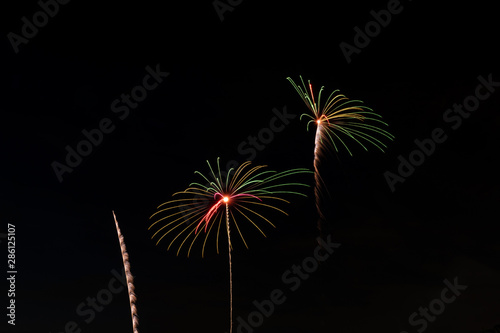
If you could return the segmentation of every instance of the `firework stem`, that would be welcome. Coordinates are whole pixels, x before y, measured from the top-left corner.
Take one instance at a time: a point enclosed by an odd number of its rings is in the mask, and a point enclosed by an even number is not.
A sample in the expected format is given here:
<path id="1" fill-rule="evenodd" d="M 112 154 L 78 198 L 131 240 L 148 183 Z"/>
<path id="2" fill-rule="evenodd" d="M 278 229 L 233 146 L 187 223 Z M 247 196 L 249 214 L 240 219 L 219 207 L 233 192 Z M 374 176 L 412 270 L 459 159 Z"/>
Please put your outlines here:
<path id="1" fill-rule="evenodd" d="M 314 161 L 313 165 L 314 169 L 315 185 L 314 189 L 316 206 L 317 211 L 320 219 L 318 223 L 318 228 L 320 228 L 320 224 L 326 220 L 322 212 L 320 203 L 321 185 L 323 183 L 319 172 L 319 157 L 321 140 L 322 130 L 322 126 L 318 125 L 317 127 L 315 139 L 314 157 Z"/>
<path id="2" fill-rule="evenodd" d="M 233 323 L 233 306 L 232 287 L 232 271 L 231 250 L 232 247 L 231 242 L 230 235 L 229 214 L 229 209 L 227 201 L 226 204 L 226 224 L 228 240 L 228 251 L 229 267 L 230 289 L 230 333 L 232 333 Z"/>

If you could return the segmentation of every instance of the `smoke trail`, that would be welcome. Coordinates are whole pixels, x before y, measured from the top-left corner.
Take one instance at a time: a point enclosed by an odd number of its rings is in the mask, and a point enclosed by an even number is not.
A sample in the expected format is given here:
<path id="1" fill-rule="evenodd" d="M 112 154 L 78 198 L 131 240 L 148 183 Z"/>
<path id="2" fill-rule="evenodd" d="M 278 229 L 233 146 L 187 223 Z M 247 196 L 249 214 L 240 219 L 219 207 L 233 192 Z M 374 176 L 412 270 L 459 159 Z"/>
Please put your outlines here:
<path id="1" fill-rule="evenodd" d="M 129 299 L 131 311 L 133 330 L 134 333 L 138 333 L 138 317 L 136 305 L 136 295 L 134 291 L 135 290 L 133 277 L 131 273 L 128 253 L 125 245 L 124 238 L 120 230 L 114 211 L 113 210 L 113 214 L 120 245 L 122 255 L 123 263 L 125 271 L 129 294 Z"/>

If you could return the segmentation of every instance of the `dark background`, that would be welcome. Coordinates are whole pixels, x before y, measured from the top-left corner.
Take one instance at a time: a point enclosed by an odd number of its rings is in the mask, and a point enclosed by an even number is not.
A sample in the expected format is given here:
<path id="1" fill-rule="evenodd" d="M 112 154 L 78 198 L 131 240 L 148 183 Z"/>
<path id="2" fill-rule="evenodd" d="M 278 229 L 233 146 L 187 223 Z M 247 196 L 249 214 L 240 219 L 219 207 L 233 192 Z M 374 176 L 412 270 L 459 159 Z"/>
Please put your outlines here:
<path id="1" fill-rule="evenodd" d="M 59 11 L 16 55 L 7 37 L 8 32 L 20 33 L 23 15 L 30 19 L 40 8 L 36 1 L 9 2 L 2 5 L 0 148 L 1 152 L 0 233 L 6 233 L 8 222 L 16 225 L 17 268 L 16 327 L 6 327 L 8 332 L 63 332 L 67 322 L 74 321 L 82 332 L 132 332 L 126 291 L 120 293 L 88 324 L 75 311 L 79 304 L 108 286 L 113 271 L 123 269 L 111 210 L 115 210 L 124 235 L 136 281 L 141 332 L 228 332 L 228 291 L 227 252 L 216 255 L 213 247 L 206 258 L 178 256 L 150 240 L 149 217 L 160 203 L 195 180 L 194 170 L 207 171 L 206 160 L 243 161 L 249 156 L 238 153 L 238 145 L 270 124 L 274 108 L 298 115 L 308 110 L 285 78 L 302 76 L 328 91 L 339 89 L 350 98 L 360 99 L 383 116 L 395 138 L 384 155 L 373 148 L 367 153 L 353 145 L 354 158 L 344 152 L 324 156 L 322 169 L 331 196 L 323 200 L 333 240 L 343 245 L 293 293 L 281 279 L 282 273 L 313 253 L 318 235 L 312 189 L 307 189 L 308 199 L 295 198 L 287 209 L 291 216 L 276 220 L 277 230 L 266 230 L 268 238 L 252 235 L 249 250 L 236 243 L 233 258 L 235 316 L 247 317 L 255 308 L 252 301 L 268 299 L 272 289 L 284 290 L 287 300 L 254 332 L 417 332 L 407 317 L 440 296 L 444 278 L 469 287 L 427 327 L 426 332 L 479 332 L 500 324 L 500 249 L 497 211 L 499 200 L 498 154 L 499 92 L 493 93 L 456 131 L 443 121 L 443 112 L 473 93 L 480 75 L 500 81 L 497 8 L 480 2 L 439 4 L 428 1 L 402 1 L 403 10 L 348 64 L 338 45 L 343 41 L 353 45 L 354 26 L 362 28 L 372 19 L 370 12 L 387 8 L 387 1 L 356 2 L 284 1 L 245 1 L 219 19 L 211 1 L 123 2 L 72 1 L 59 7 Z M 312 166 L 314 135 L 297 116 L 253 161 L 276 170 Z M 111 118 L 116 128 L 60 183 L 50 165 L 54 161 L 64 162 L 66 144 L 74 147 L 83 137 L 80 131 L 96 128 L 102 118 Z M 427 139 L 434 128 L 443 128 L 448 138 L 392 193 L 383 176 L 385 171 L 397 172 L 399 155 L 406 157 L 415 149 L 414 139 Z M 171 74 L 122 122 L 110 109 L 111 102 L 143 81 L 146 66 L 156 67 Z M 6 262 L 6 241 L 2 239 L 2 256 Z"/>

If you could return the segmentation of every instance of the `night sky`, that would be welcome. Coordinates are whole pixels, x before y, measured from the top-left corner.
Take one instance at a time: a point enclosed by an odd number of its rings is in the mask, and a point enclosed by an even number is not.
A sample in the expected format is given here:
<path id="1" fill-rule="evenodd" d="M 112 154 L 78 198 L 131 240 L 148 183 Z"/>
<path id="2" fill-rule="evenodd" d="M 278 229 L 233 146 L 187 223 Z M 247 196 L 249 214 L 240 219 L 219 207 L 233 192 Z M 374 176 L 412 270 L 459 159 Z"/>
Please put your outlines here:
<path id="1" fill-rule="evenodd" d="M 500 327 L 500 243 L 498 217 L 499 191 L 498 160 L 500 89 L 497 9 L 491 4 L 455 2 L 437 6 L 435 2 L 402 0 L 359 2 L 222 0 L 218 1 L 122 2 L 31 0 L 4 3 L 1 13 L 1 93 L 0 150 L 1 155 L 0 222 L 3 332 L 132 332 L 128 296 L 120 282 L 123 266 L 112 211 L 116 213 L 127 246 L 135 282 L 141 332 L 229 332 L 229 279 L 226 247 L 217 255 L 212 242 L 204 259 L 197 252 L 188 258 L 151 241 L 150 219 L 157 206 L 198 179 L 194 171 L 208 172 L 207 162 L 251 161 L 276 170 L 313 166 L 314 132 L 299 115 L 309 111 L 286 78 L 311 80 L 314 87 L 340 91 L 352 99 L 358 99 L 383 116 L 395 138 L 384 153 L 370 147 L 368 153 L 351 141 L 352 157 L 344 150 L 325 154 L 320 168 L 329 192 L 322 200 L 331 242 L 341 244 L 315 269 L 290 283 L 291 270 L 314 256 L 319 234 L 312 186 L 304 190 L 308 197 L 291 197 L 285 208 L 290 216 L 272 215 L 277 228 L 266 228 L 267 239 L 257 233 L 248 233 L 249 250 L 235 240 L 233 255 L 234 332 L 389 332 L 396 333 L 449 332 L 478 333 Z M 15 326 L 8 325 L 7 241 L 8 223 L 16 226 Z M 80 148 L 87 135 L 95 134 L 87 156 L 67 161 L 68 150 Z M 257 304 L 268 304 L 274 291 L 282 294 L 267 316 L 258 313 Z M 297 180 L 313 185 L 313 175 L 300 175 Z M 239 318 L 256 326 L 248 330 L 235 321 Z M 273 123 L 283 127 L 266 138 Z M 67 165 L 58 174 L 53 165 Z"/>

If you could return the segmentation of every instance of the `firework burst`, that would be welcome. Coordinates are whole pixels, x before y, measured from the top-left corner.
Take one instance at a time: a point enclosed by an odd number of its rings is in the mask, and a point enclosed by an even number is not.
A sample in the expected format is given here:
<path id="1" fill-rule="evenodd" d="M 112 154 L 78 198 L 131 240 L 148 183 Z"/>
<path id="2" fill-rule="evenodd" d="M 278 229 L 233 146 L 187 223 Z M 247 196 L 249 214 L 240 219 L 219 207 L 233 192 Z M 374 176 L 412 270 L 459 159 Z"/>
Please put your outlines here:
<path id="1" fill-rule="evenodd" d="M 369 145 L 375 147 L 383 152 L 387 147 L 380 139 L 394 140 L 394 136 L 379 126 L 389 126 L 380 119 L 383 118 L 368 107 L 364 106 L 362 101 L 358 100 L 351 100 L 337 90 L 333 91 L 328 97 L 322 106 L 321 96 L 324 89 L 323 85 L 320 89 L 316 101 L 312 86 L 309 80 L 307 86 L 300 75 L 301 86 L 297 85 L 289 76 L 287 79 L 293 86 L 311 112 L 302 114 L 299 118 L 305 117 L 309 119 L 307 126 L 308 131 L 311 124 L 316 123 L 316 129 L 314 155 L 315 192 L 316 206 L 319 217 L 318 228 L 326 220 L 320 206 L 320 197 L 322 194 L 322 180 L 318 168 L 321 157 L 328 145 L 333 146 L 336 153 L 343 147 L 352 157 L 352 154 L 345 141 L 353 141 L 366 150 Z"/>
<path id="2" fill-rule="evenodd" d="M 299 174 L 312 173 L 308 169 L 300 168 L 280 172 L 265 170 L 265 166 L 251 166 L 249 161 L 243 163 L 236 170 L 230 169 L 224 176 L 221 172 L 218 158 L 216 173 L 207 160 L 210 171 L 209 178 L 196 170 L 206 185 L 198 182 L 191 183 L 187 189 L 172 196 L 178 198 L 159 205 L 156 212 L 150 218 L 158 218 L 149 228 L 158 228 L 151 238 L 157 239 L 157 246 L 162 240 L 169 239 L 168 250 L 173 247 L 177 247 L 177 256 L 183 248 L 187 248 L 188 257 L 195 243 L 199 239 L 202 243 L 201 255 L 204 256 L 205 249 L 210 234 L 216 233 L 215 243 L 218 254 L 221 226 L 224 220 L 227 234 L 229 264 L 230 286 L 230 329 L 232 333 L 232 271 L 231 252 L 233 248 L 231 238 L 231 225 L 233 225 L 244 245 L 249 248 L 242 232 L 241 223 L 246 223 L 255 228 L 265 237 L 266 235 L 258 224 L 263 223 L 276 227 L 264 214 L 263 211 L 276 211 L 287 215 L 287 213 L 276 205 L 280 203 L 290 203 L 281 196 L 288 194 L 305 195 L 292 189 L 296 187 L 309 186 L 301 183 L 289 182 L 282 182 L 283 178 Z"/>

